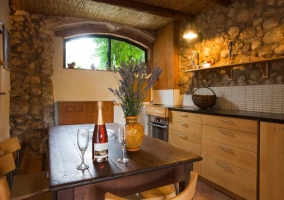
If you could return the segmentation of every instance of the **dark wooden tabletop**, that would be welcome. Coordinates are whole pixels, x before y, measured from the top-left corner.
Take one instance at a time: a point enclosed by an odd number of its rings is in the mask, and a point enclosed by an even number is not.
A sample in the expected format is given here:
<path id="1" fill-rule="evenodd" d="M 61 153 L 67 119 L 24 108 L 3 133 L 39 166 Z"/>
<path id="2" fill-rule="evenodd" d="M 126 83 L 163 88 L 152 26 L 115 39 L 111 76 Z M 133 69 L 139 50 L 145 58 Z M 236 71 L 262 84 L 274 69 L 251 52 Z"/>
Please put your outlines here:
<path id="1" fill-rule="evenodd" d="M 55 126 L 49 128 L 49 161 L 50 183 L 50 190 L 55 191 L 57 195 L 57 199 L 103 199 L 104 194 L 108 191 L 118 195 L 126 195 L 172 183 L 179 182 L 183 182 L 185 187 L 188 182 L 189 171 L 192 170 L 192 163 L 201 160 L 202 158 L 183 149 L 177 147 L 166 142 L 145 136 L 142 143 L 140 150 L 135 152 L 127 152 L 127 157 L 131 160 L 125 164 L 116 161 L 122 156 L 121 146 L 116 139 L 109 140 L 109 161 L 102 163 L 93 163 L 91 157 L 91 139 L 88 148 L 85 154 L 85 163 L 90 166 L 88 170 L 82 171 L 75 169 L 81 162 L 81 153 L 77 146 L 77 140 L 76 136 L 78 128 L 83 127 L 90 129 L 94 128 L 93 124 L 87 125 L 73 125 Z M 112 123 L 106 123 L 107 128 L 115 131 L 114 139 L 117 133 L 118 124 Z"/>

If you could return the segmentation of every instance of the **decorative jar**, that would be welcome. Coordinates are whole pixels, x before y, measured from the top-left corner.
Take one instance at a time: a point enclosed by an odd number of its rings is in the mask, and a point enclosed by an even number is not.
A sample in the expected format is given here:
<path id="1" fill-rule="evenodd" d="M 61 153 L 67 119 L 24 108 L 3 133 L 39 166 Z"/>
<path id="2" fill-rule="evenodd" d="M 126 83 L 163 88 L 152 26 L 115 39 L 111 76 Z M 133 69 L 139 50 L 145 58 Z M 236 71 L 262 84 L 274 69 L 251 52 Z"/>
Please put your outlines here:
<path id="1" fill-rule="evenodd" d="M 129 151 L 135 151 L 139 150 L 143 140 L 144 134 L 144 127 L 139 123 L 137 121 L 138 116 L 127 116 L 126 118 L 125 116 L 126 122 L 125 126 L 126 136 L 126 150 Z"/>

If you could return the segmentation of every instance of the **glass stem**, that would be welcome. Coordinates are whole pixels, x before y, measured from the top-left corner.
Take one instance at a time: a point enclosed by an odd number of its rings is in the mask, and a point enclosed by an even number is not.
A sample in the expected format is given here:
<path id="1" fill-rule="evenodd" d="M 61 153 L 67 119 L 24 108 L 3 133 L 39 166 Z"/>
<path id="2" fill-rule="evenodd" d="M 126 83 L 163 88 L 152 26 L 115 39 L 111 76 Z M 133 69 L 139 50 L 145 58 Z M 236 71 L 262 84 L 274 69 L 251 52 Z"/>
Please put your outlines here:
<path id="1" fill-rule="evenodd" d="M 123 144 L 122 147 L 122 157 L 125 158 L 125 144 Z"/>
<path id="2" fill-rule="evenodd" d="M 85 164 L 84 161 L 84 155 L 85 151 L 82 151 L 82 160 L 81 165 Z"/>

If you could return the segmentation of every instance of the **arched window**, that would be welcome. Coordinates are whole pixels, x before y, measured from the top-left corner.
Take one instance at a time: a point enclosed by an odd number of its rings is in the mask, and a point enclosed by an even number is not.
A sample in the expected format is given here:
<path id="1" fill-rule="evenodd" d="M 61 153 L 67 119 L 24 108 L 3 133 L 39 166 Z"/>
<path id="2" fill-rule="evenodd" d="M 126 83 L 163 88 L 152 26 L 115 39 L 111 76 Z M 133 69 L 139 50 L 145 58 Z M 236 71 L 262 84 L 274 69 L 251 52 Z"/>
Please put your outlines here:
<path id="1" fill-rule="evenodd" d="M 100 70 L 114 70 L 115 68 L 119 68 L 122 62 L 127 62 L 131 60 L 140 60 L 147 63 L 147 49 L 132 42 L 118 37 L 102 35 L 85 35 L 83 36 L 79 36 L 71 37 L 64 39 L 64 68 L 68 68 Z"/>

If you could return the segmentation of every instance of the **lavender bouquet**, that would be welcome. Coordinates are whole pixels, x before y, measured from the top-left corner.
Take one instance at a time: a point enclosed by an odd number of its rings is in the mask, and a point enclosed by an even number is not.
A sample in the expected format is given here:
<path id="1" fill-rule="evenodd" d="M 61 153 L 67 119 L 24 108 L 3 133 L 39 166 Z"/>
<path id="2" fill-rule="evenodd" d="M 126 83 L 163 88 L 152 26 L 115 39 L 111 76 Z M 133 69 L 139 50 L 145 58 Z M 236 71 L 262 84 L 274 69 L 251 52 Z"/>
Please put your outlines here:
<path id="1" fill-rule="evenodd" d="M 122 63 L 120 68 L 117 70 L 121 77 L 119 80 L 115 75 L 117 81 L 119 85 L 119 88 L 114 90 L 115 89 L 109 88 L 109 89 L 114 95 L 118 97 L 120 103 L 125 116 L 125 117 L 130 116 L 135 116 L 139 115 L 141 109 L 144 101 L 147 96 L 149 90 L 152 88 L 162 72 L 161 68 L 157 66 L 151 70 L 145 63 L 140 61 L 135 62 L 131 61 L 128 63 Z"/>

